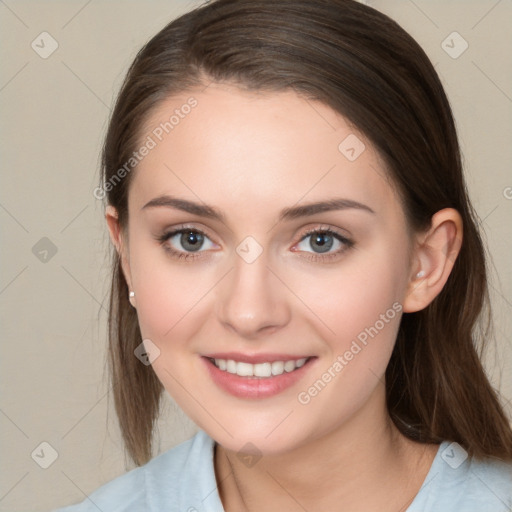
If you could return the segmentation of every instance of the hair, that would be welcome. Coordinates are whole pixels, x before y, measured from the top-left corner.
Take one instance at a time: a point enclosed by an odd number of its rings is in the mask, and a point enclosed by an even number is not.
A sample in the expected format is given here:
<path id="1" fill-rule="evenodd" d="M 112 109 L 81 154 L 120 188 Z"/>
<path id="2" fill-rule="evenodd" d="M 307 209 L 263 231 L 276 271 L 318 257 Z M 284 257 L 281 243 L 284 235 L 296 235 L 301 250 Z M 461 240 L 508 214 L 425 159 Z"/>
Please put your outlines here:
<path id="1" fill-rule="evenodd" d="M 433 214 L 446 207 L 455 208 L 462 217 L 464 233 L 461 249 L 444 288 L 424 310 L 403 315 L 385 377 L 387 410 L 398 430 L 408 438 L 425 443 L 458 442 L 472 456 L 512 459 L 512 429 L 497 392 L 489 382 L 481 361 L 491 324 L 485 252 L 474 211 L 468 198 L 455 124 L 450 106 L 436 71 L 418 43 L 393 20 L 376 10 L 352 0 L 216 0 L 198 7 L 169 23 L 138 52 L 126 75 L 109 122 L 102 153 L 101 185 L 106 191 L 106 202 L 116 208 L 121 229 L 125 233 L 128 223 L 128 193 L 133 174 L 129 172 L 113 186 L 107 186 L 140 145 L 145 124 L 156 108 L 171 95 L 206 87 L 210 82 L 229 83 L 245 90 L 267 92 L 293 91 L 304 98 L 320 101 L 340 114 L 373 144 L 399 193 L 410 230 L 419 231 L 429 228 Z M 133 352 L 142 340 L 136 313 L 128 301 L 128 289 L 118 254 L 114 248 L 108 324 L 108 362 L 116 412 L 127 452 L 136 465 L 145 464 L 152 456 L 153 433 L 164 388 L 151 367 L 141 364 Z"/>

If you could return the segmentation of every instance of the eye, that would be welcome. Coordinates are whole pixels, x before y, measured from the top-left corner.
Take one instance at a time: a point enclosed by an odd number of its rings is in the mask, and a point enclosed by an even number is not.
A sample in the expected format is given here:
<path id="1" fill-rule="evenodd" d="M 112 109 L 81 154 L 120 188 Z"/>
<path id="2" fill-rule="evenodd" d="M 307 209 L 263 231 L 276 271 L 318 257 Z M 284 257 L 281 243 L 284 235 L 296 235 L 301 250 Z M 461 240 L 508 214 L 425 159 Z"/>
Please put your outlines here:
<path id="1" fill-rule="evenodd" d="M 306 232 L 292 250 L 298 252 L 304 252 L 309 254 L 307 258 L 313 261 L 323 261 L 339 257 L 344 252 L 354 245 L 352 241 L 330 228 L 315 228 Z M 159 242 L 170 256 L 176 259 L 182 259 L 189 260 L 203 257 L 202 253 L 216 247 L 216 246 L 204 232 L 199 229 L 185 226 L 165 233 L 156 237 Z"/>
<path id="2" fill-rule="evenodd" d="M 309 259 L 318 260 L 333 258 L 337 258 L 342 253 L 354 245 L 352 241 L 339 233 L 329 228 L 316 228 L 306 232 L 302 237 L 300 241 L 296 246 L 298 251 L 310 253 Z"/>
<path id="3" fill-rule="evenodd" d="M 215 247 L 215 245 L 204 232 L 195 228 L 180 227 L 181 228 L 165 233 L 157 238 L 167 252 L 173 257 L 180 259 L 193 259 L 201 256 L 192 253 L 201 253 L 207 250 Z"/>

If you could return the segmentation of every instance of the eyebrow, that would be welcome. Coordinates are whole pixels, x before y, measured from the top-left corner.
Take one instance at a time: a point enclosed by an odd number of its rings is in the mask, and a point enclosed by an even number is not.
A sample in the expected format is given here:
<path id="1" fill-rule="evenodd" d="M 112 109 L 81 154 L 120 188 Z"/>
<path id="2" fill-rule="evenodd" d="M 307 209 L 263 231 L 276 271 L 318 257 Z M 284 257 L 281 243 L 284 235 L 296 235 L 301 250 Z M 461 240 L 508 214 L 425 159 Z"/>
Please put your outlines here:
<path id="1" fill-rule="evenodd" d="M 368 206 L 359 202 L 353 200 L 341 198 L 334 198 L 328 200 L 285 208 L 279 213 L 279 221 L 291 220 L 309 216 L 322 212 L 338 210 L 355 209 L 375 214 L 374 210 Z M 226 219 L 225 215 L 215 207 L 167 195 L 162 195 L 151 200 L 142 207 L 141 210 L 157 207 L 166 207 L 181 210 L 196 215 L 225 223 Z"/>

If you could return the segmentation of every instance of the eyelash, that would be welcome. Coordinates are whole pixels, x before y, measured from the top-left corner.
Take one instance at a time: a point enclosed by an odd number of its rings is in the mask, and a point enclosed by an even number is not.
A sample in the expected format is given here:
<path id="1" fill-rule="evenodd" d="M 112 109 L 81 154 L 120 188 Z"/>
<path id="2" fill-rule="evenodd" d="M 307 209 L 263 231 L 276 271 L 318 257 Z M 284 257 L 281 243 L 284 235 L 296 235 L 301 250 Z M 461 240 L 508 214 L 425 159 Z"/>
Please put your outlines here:
<path id="1" fill-rule="evenodd" d="M 323 254 L 306 252 L 306 258 L 314 262 L 325 262 L 337 259 L 340 255 L 354 246 L 354 242 L 330 228 L 320 228 L 316 227 L 308 230 L 300 236 L 294 245 L 299 243 L 309 236 L 316 234 L 326 234 L 336 239 L 342 243 L 344 247 L 332 253 Z M 156 237 L 157 240 L 171 257 L 178 260 L 187 260 L 185 261 L 195 260 L 203 257 L 199 254 L 206 251 L 198 251 L 198 254 L 180 251 L 174 249 L 166 244 L 168 240 L 176 235 L 191 232 L 209 238 L 205 232 L 199 229 L 192 227 L 184 226 L 165 233 Z"/>

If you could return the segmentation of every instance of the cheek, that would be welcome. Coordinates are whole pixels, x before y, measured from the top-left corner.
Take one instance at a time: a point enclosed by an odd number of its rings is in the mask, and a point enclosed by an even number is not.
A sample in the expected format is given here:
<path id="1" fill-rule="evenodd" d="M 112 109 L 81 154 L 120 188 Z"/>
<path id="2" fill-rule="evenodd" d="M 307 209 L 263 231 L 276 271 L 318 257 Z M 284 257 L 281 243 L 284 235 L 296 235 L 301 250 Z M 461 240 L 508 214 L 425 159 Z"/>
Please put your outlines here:
<path id="1" fill-rule="evenodd" d="M 404 268 L 400 260 L 406 257 L 383 249 L 379 251 L 374 250 L 366 256 L 361 253 L 336 270 L 301 279 L 297 294 L 315 314 L 311 318 L 323 341 L 325 360 L 303 390 L 306 394 L 305 401 L 312 399 L 316 405 L 334 400 L 337 404 L 339 395 L 347 407 L 344 411 L 353 410 L 368 397 L 384 374 L 395 343 L 402 312 L 401 302 L 404 285 Z M 309 395 L 307 386 L 315 385 L 316 380 L 322 381 L 317 387 L 321 392 L 322 398 L 315 398 L 316 389 Z M 323 383 L 328 382 L 324 390 Z M 333 409 L 330 414 L 337 414 Z"/>
<path id="2" fill-rule="evenodd" d="M 325 325 L 330 328 L 321 327 L 326 358 L 317 369 L 301 387 L 296 398 L 302 413 L 312 417 L 322 418 L 323 427 L 327 432 L 331 426 L 347 420 L 355 414 L 384 381 L 384 375 L 393 350 L 401 318 L 400 289 L 401 278 L 374 265 L 341 273 L 329 280 L 329 293 L 319 293 L 312 283 L 304 283 L 303 292 L 304 300 L 318 316 L 316 326 Z"/>
<path id="3" fill-rule="evenodd" d="M 294 292 L 315 315 L 317 325 L 322 326 L 321 331 L 326 340 L 331 340 L 333 349 L 341 350 L 352 340 L 358 337 L 363 338 L 366 330 L 376 325 L 377 329 L 382 332 L 384 338 L 390 337 L 394 342 L 393 329 L 388 328 L 400 322 L 396 311 L 401 309 L 400 302 L 403 296 L 404 286 L 404 267 L 401 261 L 403 255 L 386 251 L 384 246 L 379 250 L 374 250 L 363 253 L 354 253 L 337 267 L 308 274 L 303 273 L 299 278 L 290 274 L 288 278 L 295 283 Z"/>
<path id="4" fill-rule="evenodd" d="M 150 339 L 159 349 L 159 355 L 152 363 L 152 368 L 165 389 L 192 421 L 201 426 L 204 419 L 191 396 L 195 395 L 195 389 L 207 389 L 209 383 L 203 370 L 199 366 L 199 359 L 195 354 L 198 350 L 197 341 L 201 337 L 199 332 L 208 320 L 208 292 L 215 281 L 209 272 L 189 269 L 184 265 L 166 261 L 167 256 L 157 256 L 141 253 L 132 260 L 135 264 L 144 262 L 143 269 L 136 275 L 137 297 L 137 313 L 142 339 Z"/>
<path id="5" fill-rule="evenodd" d="M 142 337 L 158 340 L 163 340 L 174 336 L 181 326 L 183 320 L 194 314 L 195 308 L 208 289 L 208 279 L 199 271 L 193 272 L 186 268 L 186 264 L 174 261 L 160 248 L 146 247 L 141 242 L 130 256 L 133 286 L 136 291 L 137 311 Z"/>

